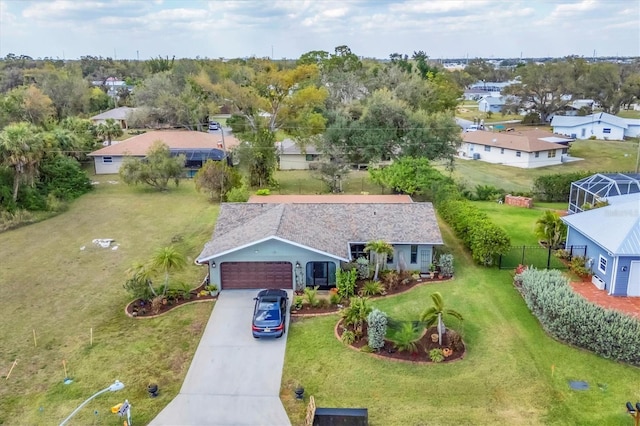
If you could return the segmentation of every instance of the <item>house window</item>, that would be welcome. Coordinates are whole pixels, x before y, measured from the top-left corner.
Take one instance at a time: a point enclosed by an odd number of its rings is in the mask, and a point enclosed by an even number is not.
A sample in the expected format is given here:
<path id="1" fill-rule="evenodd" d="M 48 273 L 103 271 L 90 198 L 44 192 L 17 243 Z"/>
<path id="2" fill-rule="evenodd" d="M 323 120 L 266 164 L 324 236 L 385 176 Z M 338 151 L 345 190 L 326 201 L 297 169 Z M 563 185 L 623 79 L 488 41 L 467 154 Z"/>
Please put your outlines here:
<path id="1" fill-rule="evenodd" d="M 418 247 L 417 245 L 411 245 L 410 258 L 410 262 L 411 264 L 415 264 L 417 263 Z"/>
<path id="2" fill-rule="evenodd" d="M 474 150 L 474 144 L 469 144 L 469 149 L 472 153 Z"/>
<path id="3" fill-rule="evenodd" d="M 484 151 L 489 152 L 491 151 L 491 147 L 489 146 L 484 146 Z"/>
<path id="4" fill-rule="evenodd" d="M 516 157 L 521 157 L 521 152 L 520 151 L 516 151 Z"/>
<path id="5" fill-rule="evenodd" d="M 500 154 L 504 154 L 505 150 L 506 149 L 502 148 L 501 147 Z"/>
<path id="6" fill-rule="evenodd" d="M 562 149 L 562 154 L 566 154 L 568 153 L 568 149 L 567 148 L 563 148 L 565 149 Z"/>
<path id="7" fill-rule="evenodd" d="M 553 150 L 548 151 L 548 158 L 551 158 L 556 157 L 556 151 L 555 149 Z"/>
<path id="8" fill-rule="evenodd" d="M 317 286 L 324 287 L 335 286 L 336 268 L 335 263 L 331 262 L 308 262 L 306 265 L 306 285 L 312 287 Z"/>
<path id="9" fill-rule="evenodd" d="M 603 273 L 606 273 L 607 261 L 607 259 L 601 255 L 599 255 L 599 257 L 598 270 Z"/>
<path id="10" fill-rule="evenodd" d="M 604 134 L 609 134 L 611 133 L 611 129 L 609 128 L 604 128 L 603 131 Z"/>
<path id="11" fill-rule="evenodd" d="M 539 152 L 535 152 L 535 156 L 534 154 L 535 158 L 539 158 Z"/>
<path id="12" fill-rule="evenodd" d="M 586 130 L 587 129 L 583 128 L 581 130 L 581 138 L 585 138 L 586 134 Z"/>
<path id="13" fill-rule="evenodd" d="M 351 244 L 351 259 L 354 260 L 359 259 L 357 258 L 363 257 L 366 259 L 370 258 L 369 257 L 369 253 L 364 251 L 365 245 L 363 244 Z"/>
<path id="14" fill-rule="evenodd" d="M 108 156 L 110 157 L 102 157 L 102 162 L 105 163 L 113 163 L 113 161 L 112 157 Z"/>
<path id="15" fill-rule="evenodd" d="M 318 157 L 318 155 L 316 154 L 306 154 L 305 158 L 307 162 L 308 161 L 316 161 Z"/>

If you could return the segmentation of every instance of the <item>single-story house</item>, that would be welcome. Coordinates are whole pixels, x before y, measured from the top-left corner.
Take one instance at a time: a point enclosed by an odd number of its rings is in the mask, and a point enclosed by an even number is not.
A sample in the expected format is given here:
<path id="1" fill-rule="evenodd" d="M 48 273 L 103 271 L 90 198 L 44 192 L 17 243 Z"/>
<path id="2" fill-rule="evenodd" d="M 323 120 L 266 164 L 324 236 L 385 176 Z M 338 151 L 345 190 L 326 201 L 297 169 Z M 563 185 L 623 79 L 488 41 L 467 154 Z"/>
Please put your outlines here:
<path id="1" fill-rule="evenodd" d="M 106 122 L 107 119 L 113 119 L 119 124 L 122 129 L 128 129 L 127 121 L 132 113 L 135 111 L 135 108 L 127 107 L 119 107 L 104 112 L 100 114 L 94 116 L 90 118 L 92 122 L 96 125 L 107 123 Z"/>
<path id="2" fill-rule="evenodd" d="M 303 151 L 292 139 L 285 139 L 282 141 L 276 143 L 277 152 L 279 161 L 279 170 L 305 170 L 310 168 L 310 164 L 319 160 L 321 153 L 317 150 L 315 146 L 307 145 Z"/>
<path id="3" fill-rule="evenodd" d="M 562 217 L 568 228 L 566 246 L 586 246 L 587 265 L 591 270 L 593 275 L 592 282 L 599 288 L 607 291 L 609 295 L 640 297 L 640 193 L 609 197 L 609 205 L 594 209 L 572 214 Z"/>
<path id="4" fill-rule="evenodd" d="M 568 144 L 572 140 L 552 133 L 540 130 L 505 132 L 495 132 L 483 130 L 464 132 L 462 136 L 462 142 L 458 150 L 458 157 L 483 161 L 491 163 L 523 168 L 533 168 L 557 165 L 563 163 L 563 156 L 568 154 Z"/>
<path id="5" fill-rule="evenodd" d="M 383 240 L 393 245 L 394 253 L 388 259 L 387 266 L 406 265 L 406 269 L 427 272 L 433 260 L 434 247 L 444 244 L 432 204 L 412 202 L 410 198 L 394 198 L 395 202 L 368 202 L 368 195 L 334 199 L 345 202 L 326 202 L 321 198 L 341 196 L 317 196 L 316 202 L 261 202 L 270 197 L 261 197 L 254 202 L 244 203 L 222 203 L 212 238 L 195 261 L 208 266 L 210 282 L 218 284 L 221 289 L 251 289 L 272 288 L 299 289 L 318 286 L 322 289 L 335 287 L 337 270 L 343 262 L 349 262 L 368 255 L 363 251 L 367 243 L 374 240 Z"/>
<path id="6" fill-rule="evenodd" d="M 100 149 L 89 154 L 94 160 L 95 174 L 117 174 L 126 156 L 141 158 L 146 157 L 148 151 L 156 141 L 161 141 L 167 145 L 173 155 L 185 154 L 187 161 L 185 166 L 188 170 L 187 175 L 192 176 L 208 159 L 222 160 L 228 157 L 219 140 L 219 136 L 207 133 L 194 131 L 166 130 L 168 131 L 152 131 L 141 134 Z"/>
<path id="7" fill-rule="evenodd" d="M 584 116 L 563 116 L 555 115 L 551 122 L 554 133 L 571 136 L 572 138 L 583 139 L 588 139 L 593 136 L 598 139 L 607 140 L 622 140 L 626 137 L 636 137 L 640 135 L 640 120 L 622 118 L 604 112 L 600 112 Z"/>
<path id="8" fill-rule="evenodd" d="M 504 97 L 501 96 L 497 97 L 490 96 L 486 96 L 478 101 L 478 107 L 479 111 L 483 112 L 500 113 L 502 110 L 506 102 Z"/>

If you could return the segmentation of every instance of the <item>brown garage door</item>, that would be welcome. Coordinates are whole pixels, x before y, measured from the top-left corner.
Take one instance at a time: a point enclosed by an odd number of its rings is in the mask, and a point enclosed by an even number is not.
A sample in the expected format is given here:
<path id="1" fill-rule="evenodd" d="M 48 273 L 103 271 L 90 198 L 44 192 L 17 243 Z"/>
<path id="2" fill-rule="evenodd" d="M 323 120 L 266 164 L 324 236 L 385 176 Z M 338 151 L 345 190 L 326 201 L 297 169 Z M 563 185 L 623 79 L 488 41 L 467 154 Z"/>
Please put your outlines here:
<path id="1" fill-rule="evenodd" d="M 290 262 L 224 262 L 220 265 L 221 269 L 221 285 L 222 289 L 248 289 L 277 288 L 290 289 L 293 287 L 292 280 L 292 266 Z"/>

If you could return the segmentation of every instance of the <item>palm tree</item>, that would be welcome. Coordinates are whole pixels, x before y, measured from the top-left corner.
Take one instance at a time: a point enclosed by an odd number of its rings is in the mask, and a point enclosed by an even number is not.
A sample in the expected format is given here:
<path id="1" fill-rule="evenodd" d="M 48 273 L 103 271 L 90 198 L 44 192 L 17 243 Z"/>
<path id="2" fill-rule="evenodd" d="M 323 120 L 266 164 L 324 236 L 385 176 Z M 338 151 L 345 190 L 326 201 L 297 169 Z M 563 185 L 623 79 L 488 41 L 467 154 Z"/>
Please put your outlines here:
<path id="1" fill-rule="evenodd" d="M 554 249 L 558 248 L 561 242 L 562 242 L 566 239 L 567 231 L 567 226 L 562 221 L 558 214 L 550 210 L 546 210 L 543 215 L 536 222 L 536 226 L 535 231 L 537 236 L 547 243 L 547 247 Z"/>
<path id="2" fill-rule="evenodd" d="M 103 140 L 106 138 L 108 142 L 108 146 L 112 144 L 112 138 L 120 136 L 124 133 L 120 125 L 113 119 L 108 119 L 103 123 L 99 124 L 96 129 L 97 135 L 103 138 Z"/>
<path id="3" fill-rule="evenodd" d="M 130 280 L 132 280 L 139 283 L 143 283 L 147 285 L 151 294 L 155 297 L 157 296 L 157 291 L 153 288 L 153 284 L 151 278 L 151 269 L 146 264 L 136 261 L 131 266 L 126 272 Z"/>
<path id="4" fill-rule="evenodd" d="M 166 295 L 169 281 L 169 272 L 175 270 L 181 270 L 186 264 L 186 259 L 183 253 L 182 253 L 172 246 L 167 246 L 156 250 L 151 261 L 151 267 L 164 272 L 165 278 L 162 295 Z"/>
<path id="5" fill-rule="evenodd" d="M 373 280 L 377 281 L 381 265 L 385 265 L 383 264 L 386 263 L 387 256 L 393 254 L 393 246 L 390 244 L 382 240 L 377 240 L 368 242 L 364 249 L 365 252 L 372 252 L 374 255 L 375 266 L 376 266 L 374 275 Z"/>
<path id="6" fill-rule="evenodd" d="M 427 328 L 437 324 L 438 337 L 439 345 L 442 345 L 442 337 L 446 330 L 443 318 L 444 315 L 449 315 L 459 320 L 463 320 L 462 315 L 456 311 L 451 309 L 445 308 L 442 296 L 438 291 L 430 295 L 434 305 L 423 312 L 421 316 L 420 320 L 424 322 Z"/>
<path id="7" fill-rule="evenodd" d="M 4 165 L 14 170 L 13 199 L 14 203 L 17 199 L 20 183 L 24 181 L 32 184 L 38 170 L 38 166 L 44 154 L 44 144 L 36 127 L 26 122 L 21 122 L 6 126 L 0 134 L 0 164 Z"/>

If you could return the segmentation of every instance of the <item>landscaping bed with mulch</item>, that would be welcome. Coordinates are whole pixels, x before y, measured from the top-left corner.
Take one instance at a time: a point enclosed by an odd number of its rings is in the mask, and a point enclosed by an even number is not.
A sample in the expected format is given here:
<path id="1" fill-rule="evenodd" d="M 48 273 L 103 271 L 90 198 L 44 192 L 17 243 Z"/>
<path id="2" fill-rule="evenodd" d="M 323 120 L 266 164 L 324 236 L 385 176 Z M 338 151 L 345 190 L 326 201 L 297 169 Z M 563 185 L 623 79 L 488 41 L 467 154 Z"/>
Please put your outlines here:
<path id="1" fill-rule="evenodd" d="M 464 357 L 466 350 L 464 343 L 460 338 L 456 344 L 451 337 L 455 332 L 449 333 L 449 329 L 443 336 L 441 345 L 431 337 L 438 334 L 436 327 L 429 327 L 415 343 L 416 347 L 416 351 L 401 351 L 397 350 L 394 343 L 385 339 L 384 346 L 379 351 L 369 352 L 366 350 L 368 346 L 368 340 L 366 334 L 366 323 L 363 328 L 363 337 L 347 346 L 355 350 L 365 352 L 382 358 L 405 362 L 428 363 L 433 363 L 429 356 L 429 352 L 433 349 L 451 349 L 451 354 L 445 357 L 440 363 L 447 363 L 461 359 Z M 335 327 L 335 335 L 342 343 L 342 335 L 348 328 L 344 328 L 341 319 Z"/>
<path id="2" fill-rule="evenodd" d="M 159 298 L 158 302 L 154 303 L 150 300 L 146 300 L 138 299 L 131 302 L 125 307 L 125 312 L 129 317 L 136 318 L 152 318 L 161 315 L 181 306 L 192 303 L 202 302 L 216 300 L 218 296 L 211 296 L 209 292 L 204 291 L 205 283 L 197 288 L 191 290 L 187 293 L 180 295 L 169 295 L 163 298 Z"/>

